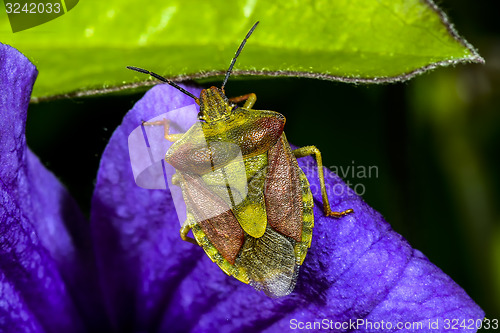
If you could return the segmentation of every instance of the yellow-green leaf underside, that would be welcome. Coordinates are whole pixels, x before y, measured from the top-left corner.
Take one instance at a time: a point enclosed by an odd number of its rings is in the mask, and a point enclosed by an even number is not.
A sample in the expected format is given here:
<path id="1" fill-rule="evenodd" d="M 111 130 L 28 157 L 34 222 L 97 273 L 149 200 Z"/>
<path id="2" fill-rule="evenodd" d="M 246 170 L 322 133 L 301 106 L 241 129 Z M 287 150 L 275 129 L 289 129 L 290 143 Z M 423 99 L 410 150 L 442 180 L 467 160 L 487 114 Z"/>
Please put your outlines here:
<path id="1" fill-rule="evenodd" d="M 40 73 L 33 92 L 34 99 L 67 94 L 82 95 L 109 90 L 116 90 L 141 84 L 149 77 L 125 69 L 127 65 L 142 67 L 177 80 L 224 74 L 239 44 L 249 29 L 257 21 L 261 22 L 251 37 L 236 64 L 234 74 L 301 76 L 352 82 L 383 82 L 405 80 L 430 68 L 463 62 L 484 62 L 477 52 L 452 28 L 444 14 L 429 0 L 348 0 L 302 1 L 279 0 L 271 1 L 207 1 L 151 0 L 144 2 L 133 0 L 117 0 L 99 1 L 85 0 L 61 17 L 40 26 L 13 34 L 6 18 L 0 20 L 0 41 L 16 47 L 36 64 Z"/>

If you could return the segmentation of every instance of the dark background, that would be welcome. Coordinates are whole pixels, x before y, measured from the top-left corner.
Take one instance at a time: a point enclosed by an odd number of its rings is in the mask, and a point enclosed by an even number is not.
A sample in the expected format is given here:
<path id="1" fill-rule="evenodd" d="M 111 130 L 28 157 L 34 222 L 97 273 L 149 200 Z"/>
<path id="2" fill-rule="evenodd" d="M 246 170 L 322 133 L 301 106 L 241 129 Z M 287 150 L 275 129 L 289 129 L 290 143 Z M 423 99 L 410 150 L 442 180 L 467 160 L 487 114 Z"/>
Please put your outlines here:
<path id="1" fill-rule="evenodd" d="M 376 167 L 378 173 L 365 178 L 350 172 L 344 179 L 356 187 L 367 203 L 380 212 L 395 229 L 466 290 L 485 311 L 487 317 L 500 319 L 500 216 L 498 208 L 500 183 L 499 169 L 500 117 L 500 46 L 498 12 L 488 1 L 446 1 L 438 3 L 447 13 L 461 35 L 477 48 L 486 61 L 486 65 L 461 65 L 450 68 L 440 68 L 404 83 L 366 86 L 297 78 L 278 78 L 232 77 L 225 89 L 229 97 L 251 92 L 256 93 L 258 98 L 255 108 L 279 111 L 287 117 L 286 133 L 290 142 L 299 146 L 315 144 L 322 152 L 325 166 L 360 168 Z M 137 92 L 132 94 L 103 96 L 47 102 L 30 105 L 27 127 L 27 139 L 30 146 L 48 168 L 54 172 L 68 188 L 87 214 L 101 154 L 110 136 L 125 114 L 144 93 Z M 203 86 L 220 85 L 222 77 L 215 80 L 201 82 Z"/>

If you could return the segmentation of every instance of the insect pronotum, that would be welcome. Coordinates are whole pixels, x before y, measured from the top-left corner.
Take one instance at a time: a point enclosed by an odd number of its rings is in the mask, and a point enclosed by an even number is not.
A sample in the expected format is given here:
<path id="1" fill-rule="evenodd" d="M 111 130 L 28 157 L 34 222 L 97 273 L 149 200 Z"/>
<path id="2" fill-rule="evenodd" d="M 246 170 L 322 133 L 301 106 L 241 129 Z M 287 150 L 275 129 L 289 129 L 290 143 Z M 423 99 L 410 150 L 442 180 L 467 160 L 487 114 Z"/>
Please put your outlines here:
<path id="1" fill-rule="evenodd" d="M 331 210 L 325 187 L 321 154 L 315 146 L 308 146 L 292 150 L 283 131 L 285 122 L 284 116 L 278 112 L 252 109 L 257 96 L 253 93 L 227 99 L 224 89 L 239 54 L 259 21 L 249 31 L 236 52 L 227 71 L 220 89 L 214 86 L 203 90 L 198 98 L 170 80 L 142 68 L 127 67 L 132 70 L 150 75 L 176 88 L 193 99 L 200 106 L 199 121 L 183 134 L 169 134 L 169 120 L 143 124 L 148 125 L 164 125 L 166 139 L 173 142 L 164 159 L 176 169 L 171 182 L 181 187 L 186 206 L 187 218 L 179 232 L 182 239 L 202 247 L 210 258 L 226 273 L 272 297 L 285 296 L 292 292 L 295 286 L 299 270 L 311 244 L 314 223 L 313 199 L 309 183 L 304 173 L 298 165 L 296 158 L 314 155 L 316 159 L 325 216 L 341 217 L 352 212 L 352 208 L 338 213 Z M 187 235 L 191 229 L 194 239 Z M 236 155 L 242 157 L 237 163 Z"/>

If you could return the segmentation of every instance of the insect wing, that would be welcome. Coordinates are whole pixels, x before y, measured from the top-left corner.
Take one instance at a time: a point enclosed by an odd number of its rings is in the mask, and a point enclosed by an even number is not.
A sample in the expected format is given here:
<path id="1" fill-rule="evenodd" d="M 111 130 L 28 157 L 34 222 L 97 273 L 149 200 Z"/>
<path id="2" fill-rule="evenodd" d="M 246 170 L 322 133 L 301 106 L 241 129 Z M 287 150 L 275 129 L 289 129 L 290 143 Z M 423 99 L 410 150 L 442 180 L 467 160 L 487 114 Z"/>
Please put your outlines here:
<path id="1" fill-rule="evenodd" d="M 283 133 L 281 139 L 268 151 L 268 170 L 266 179 L 265 198 L 267 210 L 268 222 L 278 232 L 300 242 L 301 238 L 303 213 L 302 206 L 302 194 L 301 185 L 299 177 L 299 166 Z"/>
<path id="2" fill-rule="evenodd" d="M 179 173 L 182 180 L 180 183 L 189 214 L 189 218 L 184 222 L 192 227 L 196 225 L 200 227 L 208 238 L 205 240 L 199 240 L 205 248 L 213 246 L 220 254 L 220 255 L 233 266 L 244 240 L 244 235 L 243 230 L 237 220 L 229 206 L 220 196 L 214 194 L 212 190 L 207 186 L 205 181 L 198 175 Z M 230 192 L 229 189 L 226 193 Z"/>
<path id="3" fill-rule="evenodd" d="M 258 238 L 247 237 L 241 251 L 241 255 L 238 259 L 238 264 L 245 266 L 251 284 L 255 289 L 264 291 L 268 296 L 275 297 L 285 296 L 292 292 L 295 286 L 300 267 L 309 247 L 314 221 L 312 213 L 312 197 L 307 179 L 298 165 L 284 134 L 280 138 L 268 151 L 268 164 L 265 185 L 265 199 L 268 225 L 263 236 Z"/>
<path id="4" fill-rule="evenodd" d="M 241 255 L 238 259 L 237 264 L 246 268 L 246 272 L 250 280 L 250 284 L 257 290 L 261 290 L 271 297 L 281 297 L 290 294 L 294 289 L 298 275 L 299 267 L 296 262 L 293 243 L 289 241 L 286 237 L 268 227 L 263 236 L 258 238 L 246 237 L 245 243 L 240 251 Z"/>
<path id="5" fill-rule="evenodd" d="M 198 166 L 206 171 L 203 176 L 206 180 L 212 194 L 223 200 L 227 205 L 216 205 L 205 211 L 204 218 L 210 218 L 221 214 L 242 201 L 246 195 L 246 175 L 241 150 L 236 144 L 221 142 L 208 142 L 203 134 L 202 125 L 197 118 L 198 111 L 195 105 L 191 105 L 162 114 L 147 120 L 130 134 L 128 140 L 129 151 L 134 178 L 138 186 L 148 189 L 169 189 L 178 215 L 180 226 L 186 219 L 186 204 L 179 184 L 174 185 L 172 179 L 177 170 L 164 160 L 167 152 L 173 144 L 165 138 L 165 123 L 168 122 L 168 134 L 184 133 L 191 137 L 190 143 L 194 148 L 187 153 L 191 157 L 199 157 Z M 221 168 L 213 169 L 213 159 L 204 160 L 203 155 L 210 154 L 216 152 L 228 161 L 227 165 Z M 201 222 L 197 218 L 194 222 Z"/>
<path id="6" fill-rule="evenodd" d="M 198 211 L 193 222 L 197 223 L 218 216 L 240 204 L 246 197 L 248 192 L 246 171 L 242 152 L 238 144 L 216 140 L 210 137 L 206 137 L 203 128 L 203 123 L 197 121 L 184 135 L 179 141 L 173 144 L 167 153 L 166 161 L 175 167 L 184 195 L 184 201 L 188 202 L 188 210 Z M 175 162 L 170 157 L 171 151 L 175 151 Z M 214 198 L 207 198 L 210 194 Z M 206 203 L 211 201 L 211 205 Z"/>

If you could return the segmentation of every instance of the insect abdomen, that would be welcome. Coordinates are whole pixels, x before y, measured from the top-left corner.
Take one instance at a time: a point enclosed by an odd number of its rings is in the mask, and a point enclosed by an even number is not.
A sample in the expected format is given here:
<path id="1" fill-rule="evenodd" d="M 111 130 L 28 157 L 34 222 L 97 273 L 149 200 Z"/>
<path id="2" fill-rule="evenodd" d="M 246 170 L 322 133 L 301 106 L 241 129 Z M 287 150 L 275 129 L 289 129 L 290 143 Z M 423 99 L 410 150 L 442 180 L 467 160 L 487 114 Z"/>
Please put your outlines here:
<path id="1" fill-rule="evenodd" d="M 238 255 L 234 265 L 230 264 L 215 247 L 199 225 L 194 225 L 192 230 L 196 240 L 203 248 L 209 257 L 226 273 L 245 283 L 250 283 L 256 290 L 263 290 L 267 295 L 275 297 L 285 296 L 294 290 L 299 269 L 305 258 L 312 239 L 312 231 L 314 226 L 313 199 L 309 183 L 303 171 L 299 169 L 298 175 L 300 183 L 302 202 L 302 224 L 301 241 L 297 242 L 293 239 L 280 234 L 268 226 L 263 237 L 257 239 L 245 234 L 245 242 Z M 269 265 L 270 260 L 272 269 L 261 268 L 265 261 Z M 269 240 L 272 251 L 262 250 L 264 245 L 269 245 Z"/>

